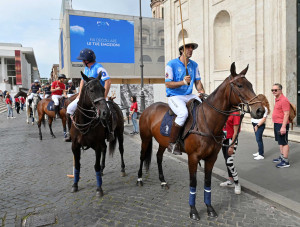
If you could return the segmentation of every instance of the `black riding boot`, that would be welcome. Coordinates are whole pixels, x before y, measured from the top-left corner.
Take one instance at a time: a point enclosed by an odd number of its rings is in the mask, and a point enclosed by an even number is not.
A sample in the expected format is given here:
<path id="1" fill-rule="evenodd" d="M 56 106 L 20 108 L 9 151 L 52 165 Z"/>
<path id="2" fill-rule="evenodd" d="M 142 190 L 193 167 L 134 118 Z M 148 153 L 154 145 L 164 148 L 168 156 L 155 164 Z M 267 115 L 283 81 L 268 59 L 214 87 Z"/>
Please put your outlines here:
<path id="1" fill-rule="evenodd" d="M 70 114 L 67 114 L 67 118 L 68 130 L 68 135 L 66 139 L 65 137 L 65 142 L 71 142 L 71 140 L 70 131 L 72 122 Z"/>
<path id="2" fill-rule="evenodd" d="M 59 106 L 54 105 L 55 112 L 56 118 L 57 120 L 59 117 Z"/>
<path id="3" fill-rule="evenodd" d="M 176 142 L 182 128 L 182 127 L 178 125 L 174 122 L 174 124 L 173 124 L 170 136 L 169 145 L 167 149 L 169 153 L 170 152 L 176 155 L 182 155 L 182 152 L 180 150 L 179 144 Z"/>
<path id="4" fill-rule="evenodd" d="M 30 107 L 32 103 L 32 99 L 28 99 L 28 103 Z"/>

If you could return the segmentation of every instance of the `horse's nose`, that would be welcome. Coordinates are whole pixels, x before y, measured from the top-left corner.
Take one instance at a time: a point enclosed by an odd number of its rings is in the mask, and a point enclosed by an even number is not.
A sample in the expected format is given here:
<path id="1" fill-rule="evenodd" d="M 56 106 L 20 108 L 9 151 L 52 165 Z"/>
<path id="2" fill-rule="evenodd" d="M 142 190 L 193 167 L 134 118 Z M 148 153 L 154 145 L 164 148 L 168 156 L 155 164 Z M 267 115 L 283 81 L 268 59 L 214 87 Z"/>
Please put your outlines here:
<path id="1" fill-rule="evenodd" d="M 256 115 L 258 118 L 262 118 L 264 113 L 264 109 L 260 107 L 256 110 Z"/>
<path id="2" fill-rule="evenodd" d="M 105 119 L 107 115 L 107 111 L 102 111 L 102 116 L 100 116 L 104 119 Z"/>

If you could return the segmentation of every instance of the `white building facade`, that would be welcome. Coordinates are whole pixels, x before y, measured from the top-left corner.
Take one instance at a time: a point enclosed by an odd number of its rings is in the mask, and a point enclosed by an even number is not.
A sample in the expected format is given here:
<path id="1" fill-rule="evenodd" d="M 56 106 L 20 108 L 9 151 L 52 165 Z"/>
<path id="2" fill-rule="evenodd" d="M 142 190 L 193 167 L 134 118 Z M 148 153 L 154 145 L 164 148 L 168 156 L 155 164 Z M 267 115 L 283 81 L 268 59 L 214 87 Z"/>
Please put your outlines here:
<path id="1" fill-rule="evenodd" d="M 260 1 L 254 0 L 243 1 L 229 0 L 182 0 L 181 3 L 184 32 L 185 37 L 190 38 L 199 44 L 198 48 L 194 53 L 192 59 L 198 63 L 206 93 L 210 94 L 230 73 L 229 69 L 232 62 L 236 62 L 237 71 L 242 71 L 249 63 L 249 69 L 247 74 L 247 78 L 253 85 L 254 91 L 258 94 L 265 94 L 271 105 L 272 110 L 274 106 L 274 98 L 271 92 L 272 85 L 280 82 L 283 86 L 283 92 L 293 104 L 297 103 L 297 81 L 297 0 L 283 0 L 279 1 L 269 0 Z M 165 54 L 166 62 L 178 56 L 178 43 L 182 39 L 179 0 L 164 0 Z M 250 123 L 250 117 L 246 116 L 244 122 L 244 129 L 252 130 Z M 270 130 L 272 126 L 271 113 L 268 118 L 267 125 Z M 269 131 L 270 135 L 273 131 Z"/>
<path id="2" fill-rule="evenodd" d="M 33 49 L 29 47 L 24 47 L 20 44 L 10 43 L 0 43 L 0 88 L 2 91 L 6 90 L 10 92 L 18 92 L 20 87 L 26 90 L 30 88 L 32 82 L 36 79 L 40 78 L 34 53 Z"/>

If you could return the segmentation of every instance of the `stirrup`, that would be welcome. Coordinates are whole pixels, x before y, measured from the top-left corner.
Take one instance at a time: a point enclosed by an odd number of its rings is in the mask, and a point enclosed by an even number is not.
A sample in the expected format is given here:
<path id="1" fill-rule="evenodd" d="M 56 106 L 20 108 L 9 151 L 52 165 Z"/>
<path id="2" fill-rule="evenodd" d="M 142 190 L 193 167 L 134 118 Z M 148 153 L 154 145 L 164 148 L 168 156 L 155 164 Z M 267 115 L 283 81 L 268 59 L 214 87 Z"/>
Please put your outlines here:
<path id="1" fill-rule="evenodd" d="M 182 152 L 178 149 L 178 145 L 175 141 L 175 143 L 170 143 L 167 149 L 168 151 L 169 152 L 175 155 L 182 155 Z"/>

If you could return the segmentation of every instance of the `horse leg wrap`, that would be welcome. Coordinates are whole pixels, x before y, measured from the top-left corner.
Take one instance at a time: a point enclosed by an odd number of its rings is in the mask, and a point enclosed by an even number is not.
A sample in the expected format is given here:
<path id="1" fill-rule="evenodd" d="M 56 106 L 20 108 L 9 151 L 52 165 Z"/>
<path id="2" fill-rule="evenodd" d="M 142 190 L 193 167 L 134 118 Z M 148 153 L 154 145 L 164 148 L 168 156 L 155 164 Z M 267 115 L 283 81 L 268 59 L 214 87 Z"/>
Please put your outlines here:
<path id="1" fill-rule="evenodd" d="M 204 201 L 206 205 L 211 205 L 211 187 L 204 187 Z"/>
<path id="2" fill-rule="evenodd" d="M 74 174 L 74 183 L 76 183 L 77 184 L 79 180 L 80 170 L 77 170 L 75 167 Z"/>
<path id="3" fill-rule="evenodd" d="M 190 206 L 195 206 L 196 192 L 196 188 L 194 187 L 190 187 L 189 203 Z"/>
<path id="4" fill-rule="evenodd" d="M 97 187 L 101 187 L 102 186 L 102 182 L 101 171 L 97 172 L 96 172 L 97 186 Z"/>

